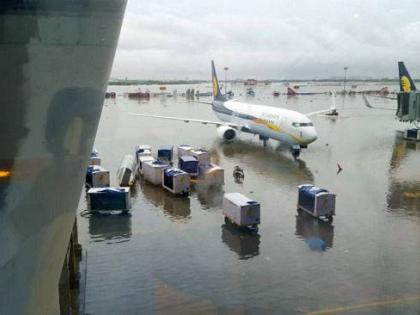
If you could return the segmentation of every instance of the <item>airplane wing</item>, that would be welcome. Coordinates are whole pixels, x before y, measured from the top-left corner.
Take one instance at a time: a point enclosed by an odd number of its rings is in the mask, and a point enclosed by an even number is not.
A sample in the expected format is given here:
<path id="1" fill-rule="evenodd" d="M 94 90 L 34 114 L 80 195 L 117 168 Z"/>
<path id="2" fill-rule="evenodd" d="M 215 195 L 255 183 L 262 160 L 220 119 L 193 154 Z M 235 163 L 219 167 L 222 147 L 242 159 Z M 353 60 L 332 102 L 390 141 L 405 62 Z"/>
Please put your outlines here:
<path id="1" fill-rule="evenodd" d="M 332 113 L 338 111 L 336 110 L 335 97 L 335 93 L 333 93 L 331 97 L 332 104 L 330 108 L 317 111 L 303 114 L 306 115 L 308 117 L 317 115 L 327 113 Z"/>
<path id="2" fill-rule="evenodd" d="M 329 113 L 337 109 L 333 108 L 328 108 L 330 109 L 326 109 L 318 111 L 307 113 L 303 114 L 308 117 L 322 114 L 327 113 Z"/>
<path id="3" fill-rule="evenodd" d="M 397 100 L 397 97 L 385 96 L 374 96 L 378 98 L 383 98 L 388 99 Z"/>
<path id="4" fill-rule="evenodd" d="M 218 121 L 212 121 L 197 119 L 186 118 L 178 117 L 162 116 L 154 115 L 142 114 L 130 112 L 128 114 L 135 116 L 140 116 L 144 117 L 155 118 L 171 120 L 182 121 L 187 123 L 192 122 L 205 124 L 214 125 L 218 127 L 221 126 L 229 126 L 236 129 L 241 129 L 242 127 L 235 123 L 222 122 Z"/>
<path id="5" fill-rule="evenodd" d="M 366 94 L 362 94 L 363 99 L 366 106 L 367 107 L 371 109 L 377 109 L 386 110 L 390 110 L 394 111 L 397 109 L 390 108 L 380 107 L 376 107 L 372 106 L 365 95 Z"/>

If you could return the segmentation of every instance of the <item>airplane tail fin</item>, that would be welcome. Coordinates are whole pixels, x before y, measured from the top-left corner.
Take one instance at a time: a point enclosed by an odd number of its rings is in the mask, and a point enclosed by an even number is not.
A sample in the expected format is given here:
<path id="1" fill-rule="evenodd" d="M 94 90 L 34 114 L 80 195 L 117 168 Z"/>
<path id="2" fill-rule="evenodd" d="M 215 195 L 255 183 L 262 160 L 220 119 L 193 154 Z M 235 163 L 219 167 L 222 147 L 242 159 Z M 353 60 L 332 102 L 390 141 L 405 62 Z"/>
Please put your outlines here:
<path id="1" fill-rule="evenodd" d="M 287 95 L 290 96 L 295 96 L 297 94 L 292 88 L 288 87 L 287 90 Z"/>
<path id="2" fill-rule="evenodd" d="M 400 89 L 402 92 L 406 92 L 415 91 L 416 87 L 414 83 L 404 64 L 405 63 L 401 61 L 399 62 L 398 63 L 399 73 Z"/>
<path id="3" fill-rule="evenodd" d="M 221 93 L 219 85 L 219 81 L 218 81 L 214 63 L 213 59 L 211 62 L 212 70 L 212 77 L 213 95 L 213 99 L 217 101 L 226 101 L 226 100 L 225 96 Z"/>

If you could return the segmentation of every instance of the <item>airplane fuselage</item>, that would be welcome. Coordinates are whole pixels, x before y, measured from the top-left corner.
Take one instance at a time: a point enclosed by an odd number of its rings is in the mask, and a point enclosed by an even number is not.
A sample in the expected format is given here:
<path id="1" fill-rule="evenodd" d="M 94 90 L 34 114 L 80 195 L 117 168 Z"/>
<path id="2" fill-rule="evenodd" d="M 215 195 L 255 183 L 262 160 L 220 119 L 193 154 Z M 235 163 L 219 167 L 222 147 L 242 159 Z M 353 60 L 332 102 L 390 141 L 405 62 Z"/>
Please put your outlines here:
<path id="1" fill-rule="evenodd" d="M 212 105 L 213 110 L 219 119 L 225 122 L 238 124 L 242 128 L 239 130 L 259 135 L 265 138 L 271 138 L 292 145 L 297 144 L 304 147 L 317 139 L 317 134 L 312 122 L 307 116 L 298 112 L 286 109 L 269 106 L 250 104 L 232 100 L 223 102 L 215 100 Z"/>

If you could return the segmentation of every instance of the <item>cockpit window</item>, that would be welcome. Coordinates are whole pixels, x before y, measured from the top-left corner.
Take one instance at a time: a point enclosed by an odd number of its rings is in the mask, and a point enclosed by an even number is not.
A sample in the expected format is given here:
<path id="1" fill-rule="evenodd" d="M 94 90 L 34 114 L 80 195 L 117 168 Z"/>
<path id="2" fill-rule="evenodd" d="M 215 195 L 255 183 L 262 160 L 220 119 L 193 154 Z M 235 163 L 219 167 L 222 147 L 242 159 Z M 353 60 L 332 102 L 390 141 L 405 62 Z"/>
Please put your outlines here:
<path id="1" fill-rule="evenodd" d="M 303 123 L 293 122 L 292 125 L 294 127 L 306 127 L 313 126 L 313 123 L 311 122 Z"/>

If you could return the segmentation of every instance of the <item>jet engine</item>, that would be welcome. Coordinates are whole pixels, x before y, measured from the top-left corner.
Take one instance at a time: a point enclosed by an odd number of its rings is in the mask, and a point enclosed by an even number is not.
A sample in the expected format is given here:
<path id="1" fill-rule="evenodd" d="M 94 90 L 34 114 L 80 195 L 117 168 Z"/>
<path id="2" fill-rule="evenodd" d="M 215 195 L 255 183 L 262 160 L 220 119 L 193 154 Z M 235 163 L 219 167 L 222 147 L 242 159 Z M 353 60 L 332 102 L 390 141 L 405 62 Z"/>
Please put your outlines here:
<path id="1" fill-rule="evenodd" d="M 217 134 L 219 138 L 228 141 L 232 141 L 236 136 L 236 130 L 231 127 L 227 126 L 221 126 L 217 128 Z"/>

